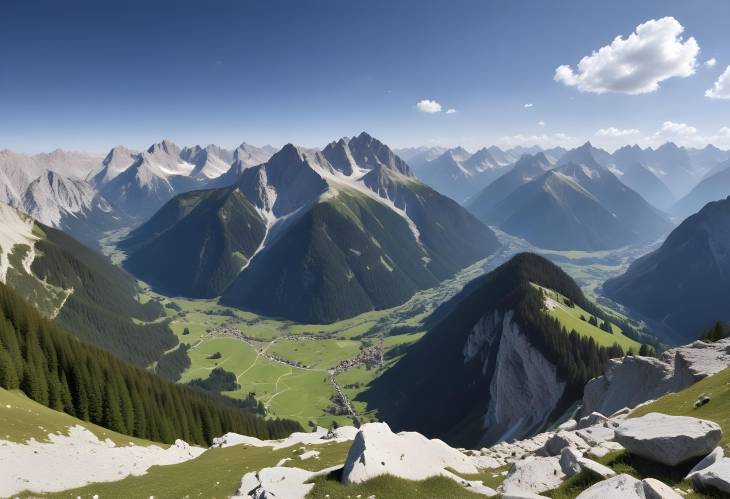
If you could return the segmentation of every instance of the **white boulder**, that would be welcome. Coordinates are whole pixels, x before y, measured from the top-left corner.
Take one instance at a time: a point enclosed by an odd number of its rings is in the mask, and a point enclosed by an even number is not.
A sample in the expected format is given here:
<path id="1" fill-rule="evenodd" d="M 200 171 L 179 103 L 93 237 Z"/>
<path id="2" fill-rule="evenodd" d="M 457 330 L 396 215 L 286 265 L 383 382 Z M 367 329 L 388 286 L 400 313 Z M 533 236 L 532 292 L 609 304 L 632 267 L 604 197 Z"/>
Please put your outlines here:
<path id="1" fill-rule="evenodd" d="M 559 457 L 529 457 L 522 460 L 515 462 L 509 472 L 502 484 L 502 489 L 504 493 L 513 493 L 521 491 L 540 493 L 558 487 L 566 476 L 561 467 Z"/>
<path id="2" fill-rule="evenodd" d="M 673 466 L 695 457 L 706 456 L 718 445 L 722 436 L 722 431 L 719 425 L 713 422 L 690 417 L 678 416 L 670 416 L 658 413 L 651 413 L 642 417 L 624 420 L 616 430 L 615 435 L 616 440 L 630 452 L 637 455 L 662 464 Z"/>
<path id="3" fill-rule="evenodd" d="M 643 480 L 644 491 L 646 499 L 682 499 L 682 496 L 677 493 L 677 492 L 667 485 L 660 481 L 652 478 L 648 478 Z"/>
<path id="4" fill-rule="evenodd" d="M 700 471 L 708 467 L 724 457 L 724 451 L 722 447 L 716 447 L 711 453 L 704 457 L 701 461 L 697 463 L 687 475 L 684 479 L 688 479 L 692 478 L 695 473 Z"/>
<path id="5" fill-rule="evenodd" d="M 717 460 L 711 465 L 692 474 L 692 478 L 695 485 L 699 488 L 712 488 L 730 495 L 730 458 L 723 457 Z"/>
<path id="6" fill-rule="evenodd" d="M 645 499 L 644 484 L 640 481 L 626 474 L 622 474 L 614 477 L 597 483 L 585 490 L 577 496 L 577 499 Z"/>
<path id="7" fill-rule="evenodd" d="M 257 472 L 249 472 L 243 476 L 239 490 L 231 499 L 304 499 L 315 485 L 307 482 L 316 477 L 325 475 L 339 468 L 339 465 L 316 472 L 290 467 L 281 467 L 277 466 L 263 469 Z"/>
<path id="8" fill-rule="evenodd" d="M 430 440 L 419 433 L 411 432 L 393 433 L 386 423 L 369 423 L 363 425 L 355 438 L 346 458 L 342 474 L 342 482 L 346 484 L 359 483 L 380 475 L 387 474 L 411 480 L 422 480 L 437 475 L 448 476 L 452 474 L 446 472 L 446 467 L 465 475 L 479 472 L 471 458 L 450 447 L 442 441 L 437 439 Z"/>
<path id="9" fill-rule="evenodd" d="M 536 494 L 532 492 L 515 490 L 511 492 L 503 494 L 501 499 L 550 499 L 546 496 Z"/>

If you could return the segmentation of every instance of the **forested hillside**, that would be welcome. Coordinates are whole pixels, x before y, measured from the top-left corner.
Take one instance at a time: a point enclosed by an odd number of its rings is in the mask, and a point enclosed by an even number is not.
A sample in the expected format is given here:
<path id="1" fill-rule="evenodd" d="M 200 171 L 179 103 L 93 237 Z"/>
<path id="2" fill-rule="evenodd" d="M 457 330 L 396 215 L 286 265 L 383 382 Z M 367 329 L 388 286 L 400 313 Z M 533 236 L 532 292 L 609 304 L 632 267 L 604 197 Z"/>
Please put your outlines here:
<path id="1" fill-rule="evenodd" d="M 128 365 L 109 353 L 80 341 L 63 330 L 57 323 L 44 318 L 24 300 L 4 284 L 0 284 L 0 386 L 7 389 L 20 389 L 36 402 L 121 433 L 171 444 L 177 437 L 196 444 L 208 445 L 214 437 L 231 431 L 261 438 L 279 438 L 301 429 L 300 424 L 287 420 L 267 420 L 236 407 L 236 402 L 164 381 L 151 373 Z"/>

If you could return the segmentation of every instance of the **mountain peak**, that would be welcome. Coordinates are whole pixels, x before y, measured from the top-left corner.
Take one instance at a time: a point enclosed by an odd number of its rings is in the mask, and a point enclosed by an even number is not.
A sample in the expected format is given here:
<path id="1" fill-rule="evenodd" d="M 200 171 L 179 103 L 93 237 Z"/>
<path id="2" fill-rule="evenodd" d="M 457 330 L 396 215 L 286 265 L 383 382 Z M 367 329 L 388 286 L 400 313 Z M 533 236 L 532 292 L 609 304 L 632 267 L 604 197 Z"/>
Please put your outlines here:
<path id="1" fill-rule="evenodd" d="M 148 153 L 153 154 L 157 152 L 163 152 L 166 154 L 175 155 L 179 155 L 181 151 L 180 147 L 173 142 L 169 139 L 163 139 L 161 142 L 151 145 L 147 150 Z"/>

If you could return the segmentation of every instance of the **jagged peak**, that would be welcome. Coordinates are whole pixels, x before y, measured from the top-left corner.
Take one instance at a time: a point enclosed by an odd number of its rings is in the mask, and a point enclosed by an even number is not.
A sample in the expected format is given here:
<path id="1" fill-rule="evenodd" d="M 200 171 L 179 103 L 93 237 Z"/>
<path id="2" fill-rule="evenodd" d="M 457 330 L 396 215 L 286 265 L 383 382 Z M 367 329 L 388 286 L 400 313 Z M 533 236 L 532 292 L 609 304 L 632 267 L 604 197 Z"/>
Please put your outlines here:
<path id="1" fill-rule="evenodd" d="M 157 152 L 161 151 L 167 154 L 179 155 L 181 151 L 180 147 L 169 139 L 163 139 L 162 141 L 154 144 L 150 146 L 147 150 L 148 153 L 153 154 Z"/>

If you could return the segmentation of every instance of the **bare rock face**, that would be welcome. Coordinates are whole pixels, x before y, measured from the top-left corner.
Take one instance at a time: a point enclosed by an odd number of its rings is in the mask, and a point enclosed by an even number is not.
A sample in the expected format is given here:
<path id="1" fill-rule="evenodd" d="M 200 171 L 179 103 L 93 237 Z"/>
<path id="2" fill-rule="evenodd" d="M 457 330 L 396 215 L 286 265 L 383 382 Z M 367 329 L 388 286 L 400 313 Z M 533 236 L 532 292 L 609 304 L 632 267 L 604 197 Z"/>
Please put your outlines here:
<path id="1" fill-rule="evenodd" d="M 680 416 L 670 416 L 658 413 L 651 413 L 642 417 L 625 420 L 616 430 L 615 439 L 630 452 L 639 456 L 670 466 L 674 466 L 692 458 L 707 456 L 719 443 L 722 436 L 722 431 L 719 425 L 713 422 L 695 418 Z"/>
<path id="2" fill-rule="evenodd" d="M 420 480 L 439 475 L 454 477 L 445 468 L 449 468 L 459 473 L 470 474 L 479 472 L 470 458 L 437 439 L 430 440 L 419 433 L 409 432 L 393 433 L 386 423 L 368 423 L 361 427 L 348 453 L 342 473 L 342 482 L 346 484 L 360 483 L 380 475 L 387 474 L 411 480 Z"/>
<path id="3" fill-rule="evenodd" d="M 566 385 L 558 376 L 556 367 L 539 351 L 531 345 L 530 341 L 513 320 L 513 311 L 507 311 L 502 321 L 502 333 L 494 372 L 490 386 L 490 400 L 484 424 L 486 430 L 484 442 L 495 442 L 522 438 L 542 429 L 563 395 Z M 464 348 L 467 353 L 469 344 Z"/>
<path id="4" fill-rule="evenodd" d="M 277 466 L 263 469 L 257 472 L 249 472 L 244 475 L 239 489 L 232 499 L 304 499 L 315 485 L 307 482 L 318 476 L 325 475 L 338 468 L 337 466 L 316 472 L 312 472 L 298 468 Z"/>
<path id="5" fill-rule="evenodd" d="M 650 357 L 633 356 L 611 360 L 603 375 L 588 381 L 584 391 L 582 412 L 585 416 L 595 411 L 605 414 L 612 414 L 625 407 L 634 407 L 646 401 L 656 399 L 668 393 L 680 391 L 706 377 L 717 373 L 730 365 L 730 338 L 713 343 L 697 341 L 688 345 L 668 350 L 658 360 Z"/>

